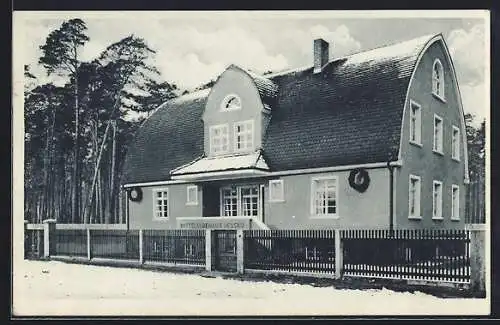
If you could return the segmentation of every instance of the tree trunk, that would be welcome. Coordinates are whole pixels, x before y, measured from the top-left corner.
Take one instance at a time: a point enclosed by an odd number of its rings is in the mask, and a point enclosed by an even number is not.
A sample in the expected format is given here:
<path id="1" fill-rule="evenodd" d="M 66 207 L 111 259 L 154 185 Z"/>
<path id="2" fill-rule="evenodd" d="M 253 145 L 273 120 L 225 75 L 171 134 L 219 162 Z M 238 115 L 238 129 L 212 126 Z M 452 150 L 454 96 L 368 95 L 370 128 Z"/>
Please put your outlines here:
<path id="1" fill-rule="evenodd" d="M 110 219 L 108 223 L 114 223 L 115 221 L 115 172 L 116 150 L 116 120 L 113 120 L 112 125 L 113 129 L 112 142 L 112 153 L 110 177 L 111 177 L 110 184 L 109 209 L 109 215 Z"/>
<path id="2" fill-rule="evenodd" d="M 101 145 L 95 168 L 91 186 L 90 191 L 93 192 L 94 190 L 100 163 L 102 156 L 102 151 L 103 153 L 106 138 L 109 131 L 109 122 L 105 130 L 105 131 Z M 87 214 L 87 212 L 92 203 L 92 196 L 89 196 L 89 200 L 85 206 L 85 214 Z"/>
<path id="3" fill-rule="evenodd" d="M 79 118 L 78 87 L 78 83 L 77 74 L 75 71 L 74 90 L 74 94 L 75 116 L 75 131 L 74 164 L 73 185 L 73 189 L 72 198 L 73 196 L 72 205 L 72 222 L 77 224 L 77 220 L 79 212 L 79 175 Z"/>

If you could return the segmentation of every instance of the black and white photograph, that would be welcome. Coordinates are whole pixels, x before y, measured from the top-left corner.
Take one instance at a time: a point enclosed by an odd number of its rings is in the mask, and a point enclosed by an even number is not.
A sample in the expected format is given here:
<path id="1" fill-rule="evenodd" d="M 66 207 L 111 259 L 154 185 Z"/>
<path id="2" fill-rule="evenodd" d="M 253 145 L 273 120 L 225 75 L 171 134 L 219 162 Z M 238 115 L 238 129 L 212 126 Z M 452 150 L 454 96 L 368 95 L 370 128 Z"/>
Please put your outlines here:
<path id="1" fill-rule="evenodd" d="M 491 289 L 489 173 L 490 123 L 490 14 L 486 10 L 380 11 L 13 11 L 13 169 L 12 316 L 182 316 L 324 316 L 383 315 L 454 316 L 490 314 Z"/>

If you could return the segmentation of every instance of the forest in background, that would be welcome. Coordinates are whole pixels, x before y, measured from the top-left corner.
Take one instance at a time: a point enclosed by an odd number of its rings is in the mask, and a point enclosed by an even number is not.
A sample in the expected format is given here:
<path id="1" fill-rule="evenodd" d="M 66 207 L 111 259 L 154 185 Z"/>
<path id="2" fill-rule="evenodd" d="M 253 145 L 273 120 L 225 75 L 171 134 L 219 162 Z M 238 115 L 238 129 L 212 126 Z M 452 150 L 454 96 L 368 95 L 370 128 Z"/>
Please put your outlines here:
<path id="1" fill-rule="evenodd" d="M 49 34 L 41 48 L 42 55 L 37 63 L 44 67 L 47 75 L 61 77 L 68 81 L 62 86 L 51 83 L 41 84 L 30 71 L 30 66 L 24 65 L 25 169 L 25 220 L 40 222 L 45 219 L 54 218 L 60 223 L 120 223 L 120 195 L 121 172 L 128 145 L 138 127 L 160 104 L 178 95 L 180 91 L 175 84 L 164 81 L 154 63 L 154 50 L 149 47 L 144 39 L 131 35 L 107 47 L 97 58 L 90 62 L 83 62 L 79 56 L 80 49 L 90 40 L 86 33 L 86 23 L 78 18 L 63 22 L 60 27 Z"/>
<path id="2" fill-rule="evenodd" d="M 188 91 L 179 89 L 175 83 L 165 81 L 155 65 L 155 50 L 149 47 L 146 40 L 131 35 L 111 44 L 95 59 L 89 62 L 82 60 L 79 55 L 80 49 L 90 40 L 86 33 L 87 28 L 84 20 L 73 19 L 63 22 L 60 27 L 49 34 L 40 49 L 42 53 L 38 62 L 50 76 L 63 77 L 66 82 L 63 86 L 52 83 L 40 83 L 30 70 L 30 66 L 24 65 L 25 172 L 24 177 L 25 190 L 24 219 L 36 224 L 50 218 L 56 219 L 58 223 L 124 223 L 120 210 L 122 201 L 120 188 L 123 165 L 127 149 L 138 127 L 162 103 Z M 470 174 L 473 182 L 481 182 L 484 195 L 485 121 L 481 122 L 479 127 L 474 127 L 474 116 L 466 114 Z M 210 88 L 213 84 L 213 80 L 195 89 Z"/>

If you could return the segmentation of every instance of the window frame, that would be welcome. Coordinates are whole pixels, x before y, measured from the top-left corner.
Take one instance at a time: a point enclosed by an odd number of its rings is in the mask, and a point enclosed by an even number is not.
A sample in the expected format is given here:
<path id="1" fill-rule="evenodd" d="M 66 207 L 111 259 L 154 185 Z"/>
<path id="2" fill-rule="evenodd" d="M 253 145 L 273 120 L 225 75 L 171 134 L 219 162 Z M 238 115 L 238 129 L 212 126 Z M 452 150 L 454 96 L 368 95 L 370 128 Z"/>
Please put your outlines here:
<path id="1" fill-rule="evenodd" d="M 170 219 L 170 205 L 171 205 L 169 189 L 168 187 L 165 187 L 161 188 L 153 188 L 152 190 L 153 204 L 152 203 L 153 209 L 153 220 L 158 221 L 165 221 Z M 157 198 L 158 200 L 157 193 L 160 192 L 166 193 L 167 205 L 166 214 L 167 212 L 167 217 L 158 217 L 157 214 L 158 211 Z M 161 198 L 164 199 L 164 197 Z"/>
<path id="2" fill-rule="evenodd" d="M 411 174 L 409 175 L 409 179 L 408 206 L 408 219 L 422 220 L 421 207 L 421 177 L 417 175 Z M 412 198 L 411 196 L 412 180 L 416 180 L 417 181 L 418 189 L 416 190 L 415 207 L 414 211 L 419 212 L 412 215 L 410 212 L 411 210 L 411 206 Z"/>
<path id="3" fill-rule="evenodd" d="M 243 196 L 241 190 L 245 188 L 257 188 L 257 195 L 256 193 L 257 201 L 257 215 L 253 216 L 245 216 L 248 217 L 252 217 L 260 219 L 261 218 L 262 210 L 261 208 L 263 203 L 261 197 L 262 193 L 261 184 L 243 184 L 241 185 L 230 185 L 221 187 L 219 191 L 220 203 L 220 217 L 237 217 L 244 216 L 243 211 L 244 210 L 243 203 Z M 235 196 L 236 200 L 236 215 L 234 216 L 230 215 L 226 216 L 225 213 L 225 206 L 224 201 L 225 197 L 224 194 L 224 190 L 232 190 L 233 188 L 237 191 Z"/>
<path id="4" fill-rule="evenodd" d="M 442 63 L 440 59 L 436 58 L 433 63 L 432 68 L 432 93 L 435 97 L 444 102 L 445 102 L 445 87 L 444 68 Z M 437 78 L 435 74 L 435 69 L 436 65 L 438 66 L 438 70 L 441 78 Z M 440 84 L 440 86 L 438 90 L 437 83 L 437 80 L 439 80 Z"/>
<path id="5" fill-rule="evenodd" d="M 234 122 L 233 127 L 233 134 L 234 138 L 233 145 L 234 152 L 238 152 L 237 153 L 253 151 L 254 147 L 255 147 L 254 138 L 255 135 L 254 120 L 252 119 L 248 120 Z M 238 135 L 241 133 L 245 136 L 249 133 L 251 134 L 251 147 L 245 146 L 245 148 L 238 148 Z M 250 131 L 246 130 L 245 130 L 244 134 L 243 132 L 239 132 L 237 130 L 238 126 L 242 126 L 243 124 L 245 127 L 250 126 Z"/>
<path id="6" fill-rule="evenodd" d="M 414 145 L 421 147 L 423 146 L 422 143 L 422 118 L 421 120 L 422 113 L 422 109 L 420 104 L 412 100 L 410 100 L 410 127 L 409 142 Z M 418 107 L 417 119 L 418 125 L 417 124 L 418 130 L 413 124 L 412 115 L 413 117 L 413 106 Z M 412 138 L 412 127 L 415 128 L 416 139 L 414 141 Z"/>
<path id="7" fill-rule="evenodd" d="M 434 114 L 433 123 L 433 152 L 442 155 L 444 155 L 444 147 L 443 149 L 444 143 L 443 139 L 444 129 L 444 121 L 442 117 L 436 114 Z M 439 120 L 441 124 L 440 123 L 441 126 L 439 134 L 440 140 L 440 146 L 439 151 L 436 147 L 436 120 Z"/>
<path id="8" fill-rule="evenodd" d="M 230 143 L 229 128 L 229 124 L 227 123 L 223 123 L 225 124 L 221 124 L 211 125 L 209 128 L 209 138 L 210 154 L 213 155 L 225 154 L 229 152 Z M 223 146 L 222 144 L 221 146 L 221 151 L 214 152 L 214 142 L 213 144 L 214 139 L 214 134 L 216 129 L 226 129 L 226 136 L 227 138 L 226 142 L 227 142 L 226 150 L 222 150 Z M 224 137 L 220 136 L 218 137 L 221 139 Z"/>
<path id="9" fill-rule="evenodd" d="M 452 159 L 456 161 L 460 161 L 460 147 L 461 149 L 460 142 L 460 128 L 452 124 L 451 148 L 451 153 Z M 456 132 L 456 141 L 454 144 L 455 134 L 455 130 Z"/>
<path id="10" fill-rule="evenodd" d="M 186 188 L 186 205 L 189 206 L 197 206 L 199 202 L 198 201 L 198 186 L 196 185 L 188 185 Z M 195 200 L 190 200 L 190 190 L 194 190 L 195 196 Z"/>
<path id="11" fill-rule="evenodd" d="M 283 202 L 285 201 L 284 194 L 284 183 L 283 179 L 276 179 L 272 180 L 269 180 L 269 202 Z M 273 189 L 274 189 L 273 184 L 280 184 L 279 196 L 278 197 L 277 196 L 272 194 L 275 194 Z"/>
<path id="12" fill-rule="evenodd" d="M 340 219 L 339 210 L 339 177 L 336 175 L 331 175 L 329 176 L 320 176 L 311 178 L 310 195 L 310 209 L 311 219 Z M 328 180 L 334 180 L 336 184 L 335 195 L 335 213 L 317 214 L 316 212 L 315 197 L 316 189 L 315 185 L 317 181 L 326 181 Z"/>
<path id="13" fill-rule="evenodd" d="M 432 219 L 435 220 L 443 220 L 443 185 L 442 181 L 434 180 L 433 179 L 432 188 Z M 439 199 L 439 215 L 434 214 L 435 210 L 435 206 L 437 206 L 436 202 L 435 201 L 435 189 L 436 185 L 439 185 L 440 192 L 438 197 Z"/>
<path id="14" fill-rule="evenodd" d="M 223 112 L 227 112 L 240 110 L 242 109 L 242 105 L 241 98 L 236 94 L 232 93 L 225 96 L 220 105 L 220 111 Z M 236 108 L 232 108 L 230 109 L 226 108 L 226 106 L 232 98 L 236 98 L 238 100 L 239 104 L 240 105 Z"/>
<path id="15" fill-rule="evenodd" d="M 451 189 L 451 217 L 450 219 L 454 221 L 459 221 L 460 219 L 460 186 L 456 184 L 452 184 Z M 454 200 L 453 195 L 455 189 L 457 191 L 456 202 L 456 204 Z M 457 211 L 456 216 L 455 215 L 455 211 Z"/>

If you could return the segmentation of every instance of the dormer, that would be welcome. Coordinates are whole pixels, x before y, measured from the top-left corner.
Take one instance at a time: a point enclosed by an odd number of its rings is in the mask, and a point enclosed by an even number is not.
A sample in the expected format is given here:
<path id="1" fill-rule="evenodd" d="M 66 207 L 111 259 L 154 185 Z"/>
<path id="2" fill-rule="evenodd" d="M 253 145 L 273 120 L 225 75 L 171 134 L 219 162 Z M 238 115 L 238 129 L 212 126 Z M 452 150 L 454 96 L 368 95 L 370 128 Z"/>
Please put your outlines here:
<path id="1" fill-rule="evenodd" d="M 208 157 L 243 154 L 254 152 L 262 148 L 262 140 L 269 120 L 273 102 L 277 92 L 277 86 L 270 80 L 234 65 L 231 65 L 221 74 L 213 86 L 207 99 L 203 115 L 204 129 L 204 153 Z"/>

